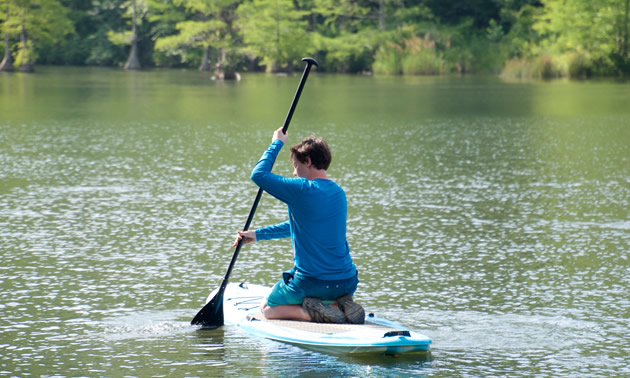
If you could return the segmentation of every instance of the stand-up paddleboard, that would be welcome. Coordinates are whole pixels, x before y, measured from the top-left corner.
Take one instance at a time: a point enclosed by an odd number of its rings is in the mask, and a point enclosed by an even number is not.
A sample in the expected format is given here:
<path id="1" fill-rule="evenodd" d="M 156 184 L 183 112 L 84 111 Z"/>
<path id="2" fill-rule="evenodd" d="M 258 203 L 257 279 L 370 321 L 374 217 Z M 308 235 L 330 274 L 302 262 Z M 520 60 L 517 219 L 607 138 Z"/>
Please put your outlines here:
<path id="1" fill-rule="evenodd" d="M 237 325 L 247 332 L 253 335 L 315 349 L 339 353 L 373 353 L 398 354 L 415 351 L 427 351 L 432 341 L 428 337 L 410 330 L 392 321 L 369 314 L 366 318 L 364 324 L 331 324 L 286 320 L 269 320 L 264 318 L 260 311 L 261 302 L 265 299 L 271 288 L 252 284 L 237 284 L 229 283 L 225 290 L 223 307 L 224 311 L 225 323 L 229 325 Z M 214 297 L 214 292 L 208 297 L 208 301 Z"/>

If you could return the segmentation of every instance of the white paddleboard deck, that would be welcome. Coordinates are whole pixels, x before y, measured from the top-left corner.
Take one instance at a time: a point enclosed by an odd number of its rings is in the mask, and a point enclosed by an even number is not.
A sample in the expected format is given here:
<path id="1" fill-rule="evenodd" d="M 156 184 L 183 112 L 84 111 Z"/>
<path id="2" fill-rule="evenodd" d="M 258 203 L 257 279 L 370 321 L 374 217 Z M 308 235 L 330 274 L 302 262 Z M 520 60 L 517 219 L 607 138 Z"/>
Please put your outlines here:
<path id="1" fill-rule="evenodd" d="M 428 351 L 432 341 L 428 337 L 410 330 L 392 321 L 371 315 L 367 315 L 364 324 L 331 324 L 286 320 L 269 320 L 264 318 L 260 311 L 260 305 L 271 289 L 264 286 L 252 284 L 237 284 L 229 283 L 225 290 L 223 306 L 225 323 L 229 325 L 236 325 L 253 335 L 315 349 L 344 353 L 373 353 L 398 354 L 415 351 Z M 215 292 L 209 295 L 208 300 L 214 298 Z"/>

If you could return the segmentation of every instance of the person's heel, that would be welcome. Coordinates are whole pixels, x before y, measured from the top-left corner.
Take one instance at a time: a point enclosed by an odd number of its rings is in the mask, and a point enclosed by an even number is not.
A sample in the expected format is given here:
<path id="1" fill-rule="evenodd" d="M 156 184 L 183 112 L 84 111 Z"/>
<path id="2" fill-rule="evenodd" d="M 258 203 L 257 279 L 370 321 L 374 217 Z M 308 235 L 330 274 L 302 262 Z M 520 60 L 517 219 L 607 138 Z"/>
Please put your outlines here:
<path id="1" fill-rule="evenodd" d="M 353 301 L 352 296 L 348 294 L 336 299 L 336 301 L 343 312 L 348 323 L 355 324 L 363 324 L 365 321 L 365 312 L 362 306 Z"/>
<path id="2" fill-rule="evenodd" d="M 332 306 L 327 306 L 322 303 L 321 299 L 312 297 L 305 297 L 301 307 L 310 315 L 313 322 L 324 323 L 346 323 L 346 317 L 340 309 Z"/>

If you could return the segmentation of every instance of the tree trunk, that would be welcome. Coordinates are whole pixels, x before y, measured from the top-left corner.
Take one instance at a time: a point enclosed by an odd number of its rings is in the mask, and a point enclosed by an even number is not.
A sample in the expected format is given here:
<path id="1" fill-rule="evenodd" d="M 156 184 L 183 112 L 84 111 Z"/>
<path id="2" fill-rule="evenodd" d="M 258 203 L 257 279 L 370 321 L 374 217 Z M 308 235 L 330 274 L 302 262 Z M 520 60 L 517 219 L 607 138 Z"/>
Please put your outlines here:
<path id="1" fill-rule="evenodd" d="M 210 48 L 209 46 L 204 48 L 204 52 L 203 56 L 202 61 L 199 67 L 199 71 L 205 72 L 210 71 L 209 57 L 210 53 Z"/>
<path id="2" fill-rule="evenodd" d="M 241 79 L 240 74 L 236 72 L 234 68 L 227 60 L 227 54 L 225 48 L 221 48 L 217 60 L 214 78 L 218 80 L 237 80 L 237 81 Z"/>
<path id="3" fill-rule="evenodd" d="M 628 57 L 628 49 L 629 45 L 628 36 L 628 28 L 629 14 L 630 0 L 626 0 L 625 3 L 625 7 L 624 26 L 623 40 L 622 53 L 622 57 L 625 59 L 629 58 Z"/>
<path id="4" fill-rule="evenodd" d="M 22 21 L 20 37 L 21 39 L 21 49 L 24 50 L 23 55 L 25 57 L 25 61 L 20 64 L 19 70 L 22 72 L 34 72 L 33 64 L 31 61 L 30 53 L 30 49 L 28 45 L 28 41 L 25 27 Z"/>
<path id="5" fill-rule="evenodd" d="M 385 29 L 385 12 L 384 8 L 385 8 L 384 4 L 384 0 L 379 0 L 378 20 L 379 27 L 379 31 L 384 31 Z"/>
<path id="6" fill-rule="evenodd" d="M 13 68 L 12 64 L 13 64 L 11 52 L 11 48 L 10 43 L 9 34 L 5 32 L 4 35 L 4 57 L 0 65 L 0 72 L 10 72 Z M 5 20 L 5 25 L 9 20 L 9 16 L 8 11 Z"/>
<path id="7" fill-rule="evenodd" d="M 134 0 L 132 2 L 132 28 L 131 49 L 129 57 L 124 67 L 125 70 L 137 70 L 142 69 L 138 58 L 137 47 L 137 42 L 138 38 L 137 38 L 136 15 L 136 1 Z"/>
<path id="8" fill-rule="evenodd" d="M 125 70 L 137 70 L 141 69 L 141 67 L 137 54 L 137 45 L 135 41 L 134 42 L 133 40 L 129 58 L 124 67 Z"/>

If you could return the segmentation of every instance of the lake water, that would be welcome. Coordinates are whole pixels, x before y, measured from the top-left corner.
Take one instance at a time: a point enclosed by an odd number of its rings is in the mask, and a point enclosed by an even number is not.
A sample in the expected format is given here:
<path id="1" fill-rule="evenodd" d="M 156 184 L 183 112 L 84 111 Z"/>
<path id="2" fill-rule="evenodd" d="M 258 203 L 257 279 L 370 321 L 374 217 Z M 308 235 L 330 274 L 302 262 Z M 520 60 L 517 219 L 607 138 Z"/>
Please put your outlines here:
<path id="1" fill-rule="evenodd" d="M 215 82 L 195 71 L 124 72 L 112 69 L 39 67 L 37 74 L 1 74 L 0 84 L 0 376 L 301 376 L 629 376 L 630 368 L 630 84 L 611 81 L 504 82 L 494 77 L 362 77 L 311 73 L 289 130 L 290 144 L 314 132 L 328 139 L 334 155 L 329 175 L 346 189 L 349 204 L 348 239 L 361 281 L 355 298 L 370 312 L 395 320 L 434 339 L 431 353 L 398 356 L 339 356 L 254 338 L 231 326 L 204 332 L 189 325 L 210 291 L 218 287 L 234 250 L 230 247 L 235 231 L 243 227 L 258 187 L 248 179 L 252 167 L 268 144 L 274 129 L 281 126 L 300 78 L 245 73 L 241 82 Z M 230 280 L 272 285 L 292 262 L 287 240 L 245 246 Z M 269 196 L 264 195 L 251 228 L 285 220 L 286 208 Z M 291 168 L 286 149 L 280 155 L 273 171 L 290 176 Z"/>

